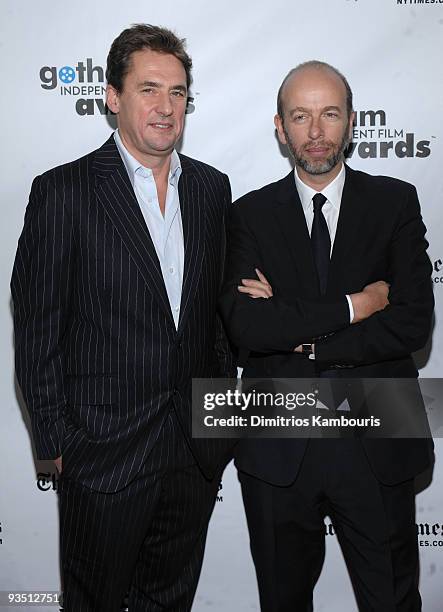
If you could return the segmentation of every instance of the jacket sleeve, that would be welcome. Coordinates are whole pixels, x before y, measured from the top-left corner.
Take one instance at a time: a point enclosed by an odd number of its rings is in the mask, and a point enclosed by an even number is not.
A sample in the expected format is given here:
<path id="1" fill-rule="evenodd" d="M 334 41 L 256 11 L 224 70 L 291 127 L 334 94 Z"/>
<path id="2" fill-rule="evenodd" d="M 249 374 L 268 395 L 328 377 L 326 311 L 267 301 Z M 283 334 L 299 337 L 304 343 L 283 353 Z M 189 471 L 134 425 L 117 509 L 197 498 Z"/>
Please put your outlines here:
<path id="1" fill-rule="evenodd" d="M 64 356 L 63 345 L 69 319 L 72 288 L 73 243 L 71 233 L 71 220 L 64 207 L 62 186 L 44 174 L 34 180 L 25 216 L 24 226 L 18 245 L 11 282 L 14 316 L 16 374 L 30 415 L 37 455 L 41 459 L 53 459 L 61 455 L 64 433 L 63 412 L 66 405 Z"/>
<path id="2" fill-rule="evenodd" d="M 253 299 L 237 290 L 243 278 L 256 278 L 255 268 L 259 267 L 266 276 L 266 253 L 261 257 L 259 246 L 242 212 L 242 204 L 233 204 L 228 217 L 227 250 L 225 281 L 220 301 L 220 307 L 225 326 L 232 341 L 237 347 L 254 351 L 267 353 L 278 352 L 290 352 L 302 342 L 310 342 L 313 337 L 320 336 L 340 329 L 349 325 L 349 307 L 345 296 L 339 301 L 331 301 L 321 298 L 314 300 L 297 299 L 288 304 L 278 294 L 269 299 Z"/>
<path id="3" fill-rule="evenodd" d="M 235 359 L 228 339 L 224 325 L 219 312 L 216 313 L 216 338 L 215 349 L 220 367 L 221 376 L 230 378 L 238 376 L 235 363 Z M 230 183 L 228 177 L 224 174 L 223 209 L 221 236 L 220 263 L 220 277 L 219 290 L 222 288 L 226 257 L 226 217 L 232 202 Z"/>
<path id="4" fill-rule="evenodd" d="M 434 302 L 431 278 L 432 266 L 426 252 L 428 244 L 425 238 L 426 229 L 422 220 L 416 189 L 411 185 L 400 212 L 398 222 L 392 237 L 389 254 L 389 278 L 385 279 L 390 283 L 389 304 L 384 310 L 373 315 L 364 321 L 316 342 L 316 359 L 321 367 L 342 366 L 358 366 L 405 357 L 424 346 L 429 336 Z"/>

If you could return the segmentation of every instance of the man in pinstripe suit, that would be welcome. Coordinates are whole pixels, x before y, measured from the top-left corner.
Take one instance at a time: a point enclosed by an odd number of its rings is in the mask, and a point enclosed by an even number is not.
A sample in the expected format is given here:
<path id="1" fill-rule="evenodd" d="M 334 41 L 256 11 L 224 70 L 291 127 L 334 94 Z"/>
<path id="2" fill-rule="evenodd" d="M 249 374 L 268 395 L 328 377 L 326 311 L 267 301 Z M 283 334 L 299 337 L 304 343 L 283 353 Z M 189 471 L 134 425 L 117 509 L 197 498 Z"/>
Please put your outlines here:
<path id="1" fill-rule="evenodd" d="M 118 611 L 127 590 L 131 612 L 165 610 L 179 612 L 190 610 L 200 571 L 207 528 L 221 473 L 229 454 L 229 447 L 191 439 L 191 378 L 233 375 L 231 355 L 216 313 L 216 300 L 222 276 L 224 245 L 224 215 L 231 198 L 228 178 L 210 166 L 178 154 L 174 148 L 182 133 L 192 64 L 181 40 L 168 30 L 150 25 L 137 25 L 123 31 L 112 44 L 107 63 L 107 105 L 117 115 L 118 129 L 101 148 L 78 160 L 43 173 L 33 183 L 12 276 L 17 374 L 31 417 L 37 456 L 41 459 L 54 459 L 60 471 L 60 526 L 65 612 Z"/>

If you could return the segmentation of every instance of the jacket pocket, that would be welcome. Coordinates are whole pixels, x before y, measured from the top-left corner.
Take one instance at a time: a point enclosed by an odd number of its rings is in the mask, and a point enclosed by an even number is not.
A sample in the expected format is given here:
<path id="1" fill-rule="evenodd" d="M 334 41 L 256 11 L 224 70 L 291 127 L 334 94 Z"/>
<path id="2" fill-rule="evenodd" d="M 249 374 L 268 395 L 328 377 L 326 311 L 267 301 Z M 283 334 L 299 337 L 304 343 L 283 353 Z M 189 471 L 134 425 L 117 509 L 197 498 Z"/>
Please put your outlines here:
<path id="1" fill-rule="evenodd" d="M 80 435 L 85 436 L 91 441 L 103 441 L 118 434 L 125 426 L 127 418 L 126 411 L 122 411 L 119 403 L 118 390 L 118 378 L 107 375 L 90 375 L 79 376 L 68 376 L 68 407 L 64 417 L 67 429 L 68 445 L 70 435 L 76 437 Z"/>

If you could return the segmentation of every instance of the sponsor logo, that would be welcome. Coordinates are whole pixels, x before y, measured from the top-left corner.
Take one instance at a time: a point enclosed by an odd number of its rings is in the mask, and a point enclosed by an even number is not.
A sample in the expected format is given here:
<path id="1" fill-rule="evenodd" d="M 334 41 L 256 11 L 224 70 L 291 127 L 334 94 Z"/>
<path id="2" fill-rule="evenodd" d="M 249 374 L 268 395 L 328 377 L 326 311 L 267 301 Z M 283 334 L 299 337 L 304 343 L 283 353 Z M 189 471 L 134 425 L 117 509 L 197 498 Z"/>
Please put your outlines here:
<path id="1" fill-rule="evenodd" d="M 430 524 L 426 523 L 417 523 L 416 526 L 417 537 L 419 542 L 419 546 L 424 547 L 434 547 L 443 548 L 443 523 L 437 523 Z M 335 536 L 336 532 L 333 523 L 325 523 L 324 527 L 326 536 Z M 424 537 L 428 537 L 431 539 L 420 539 Z"/>
<path id="2" fill-rule="evenodd" d="M 396 0 L 396 4 L 399 5 L 430 5 L 434 4 L 435 6 L 442 5 L 443 5 L 443 0 Z"/>
<path id="3" fill-rule="evenodd" d="M 104 98 L 106 89 L 105 84 L 105 71 L 103 67 L 99 65 L 94 65 L 93 58 L 87 58 L 86 61 L 78 61 L 72 65 L 64 65 L 58 69 L 56 66 L 44 66 L 40 68 L 39 75 L 42 90 L 57 92 L 59 96 L 76 98 L 74 106 L 77 114 L 82 116 L 99 114 L 101 115 L 112 114 L 105 103 Z"/>
<path id="4" fill-rule="evenodd" d="M 431 155 L 431 139 L 419 139 L 414 132 L 388 126 L 386 110 L 378 110 L 364 110 L 356 111 L 352 140 L 346 152 L 346 158 L 359 157 L 363 159 L 374 158 L 413 158 L 425 158 Z"/>
<path id="5" fill-rule="evenodd" d="M 420 547 L 427 547 L 438 548 L 443 549 L 443 523 L 435 523 L 431 524 L 425 523 L 420 523 L 416 525 L 417 527 L 418 542 Z"/>
<path id="6" fill-rule="evenodd" d="M 3 538 L 2 534 L 3 534 L 2 522 L 0 520 L 0 545 L 4 544 L 3 543 Z"/>
<path id="7" fill-rule="evenodd" d="M 38 489 L 41 491 L 47 491 L 51 490 L 54 491 L 58 491 L 58 476 L 56 473 L 48 472 L 43 473 L 39 472 L 37 476 L 36 484 Z"/>
<path id="8" fill-rule="evenodd" d="M 59 479 L 58 474 L 50 472 L 39 472 L 37 475 L 36 485 L 39 490 L 44 492 L 52 490 L 57 492 L 58 490 Z M 219 482 L 218 490 L 216 498 L 216 502 L 223 502 L 223 496 L 221 493 L 223 486 L 222 482 Z M 1 522 L 0 524 L 0 534 L 1 532 Z"/>
<path id="9" fill-rule="evenodd" d="M 443 285 L 443 260 L 439 258 L 440 259 L 436 259 L 433 263 L 433 274 L 432 279 L 435 285 Z"/>
<path id="10" fill-rule="evenodd" d="M 72 65 L 64 65 L 59 68 L 55 66 L 42 66 L 39 71 L 40 85 L 43 90 L 55 92 L 60 96 L 67 98 L 75 98 L 74 107 L 77 114 L 81 116 L 112 115 L 105 102 L 106 87 L 105 80 L 105 68 L 100 65 L 94 65 L 93 58 L 86 58 L 86 60 L 78 61 Z M 193 113 L 195 109 L 194 102 L 194 97 L 190 94 L 187 105 L 187 114 Z"/>

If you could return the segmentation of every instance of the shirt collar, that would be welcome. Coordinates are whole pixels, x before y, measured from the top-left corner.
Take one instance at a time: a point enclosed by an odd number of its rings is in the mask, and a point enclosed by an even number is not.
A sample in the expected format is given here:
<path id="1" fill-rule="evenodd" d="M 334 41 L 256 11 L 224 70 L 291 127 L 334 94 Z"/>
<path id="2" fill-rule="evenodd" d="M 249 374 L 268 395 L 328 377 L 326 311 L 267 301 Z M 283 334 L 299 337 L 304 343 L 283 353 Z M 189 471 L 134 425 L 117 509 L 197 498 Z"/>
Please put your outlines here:
<path id="1" fill-rule="evenodd" d="M 114 132 L 114 138 L 115 142 L 128 174 L 132 185 L 134 188 L 135 178 L 135 174 L 137 173 L 147 177 L 152 175 L 152 170 L 144 166 L 136 159 L 131 154 L 124 145 L 117 129 Z M 169 183 L 176 185 L 181 174 L 182 169 L 179 156 L 175 148 L 172 152 L 171 157 L 169 175 Z"/>
<path id="2" fill-rule="evenodd" d="M 321 192 L 333 206 L 339 209 L 342 197 L 345 179 L 345 168 L 343 162 L 339 173 L 332 182 L 327 185 Z M 305 213 L 312 205 L 312 198 L 318 192 L 301 180 L 298 174 L 296 165 L 294 168 L 294 174 L 297 191 Z"/>

